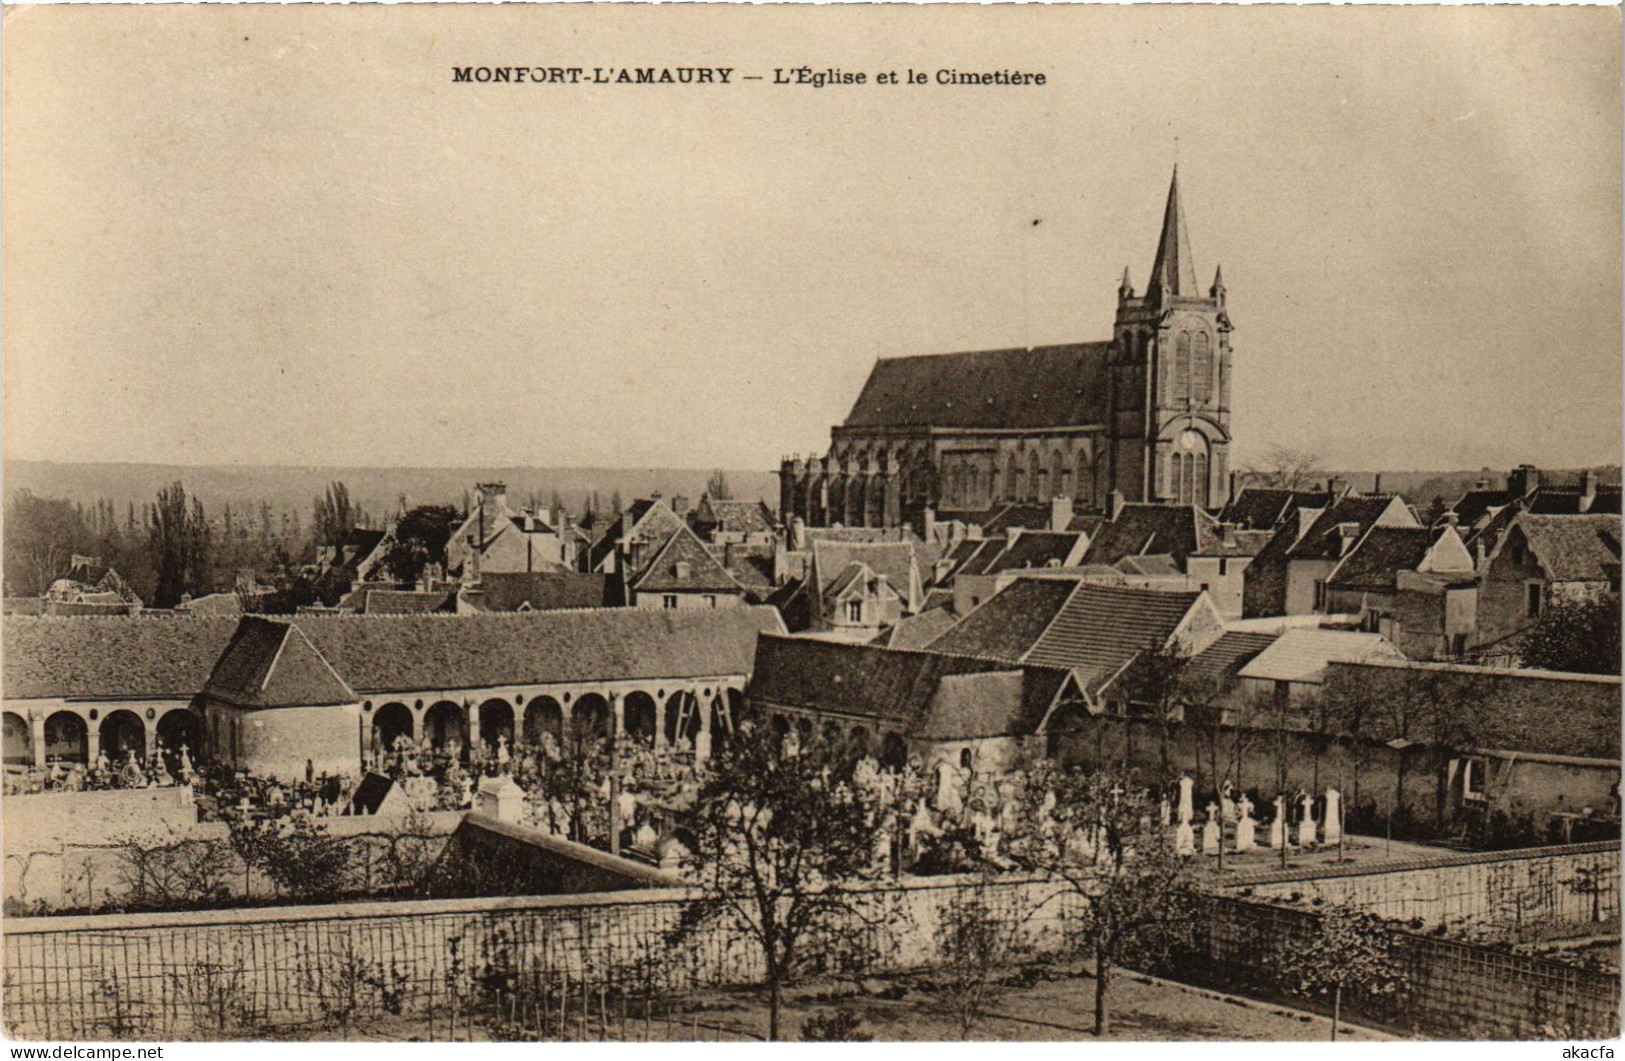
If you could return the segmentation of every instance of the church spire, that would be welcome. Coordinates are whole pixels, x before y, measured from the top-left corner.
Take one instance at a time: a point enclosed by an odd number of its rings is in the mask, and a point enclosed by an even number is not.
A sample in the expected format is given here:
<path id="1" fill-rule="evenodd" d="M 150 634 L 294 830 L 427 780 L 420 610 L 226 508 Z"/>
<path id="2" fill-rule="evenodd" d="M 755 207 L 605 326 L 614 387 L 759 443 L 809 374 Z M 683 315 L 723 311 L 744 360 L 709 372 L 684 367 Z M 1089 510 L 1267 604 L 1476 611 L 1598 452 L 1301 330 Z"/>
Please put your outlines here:
<path id="1" fill-rule="evenodd" d="M 1200 296 L 1184 218 L 1179 199 L 1177 164 L 1170 185 L 1161 234 L 1150 279 L 1147 289 L 1148 293 L 1165 292 L 1171 295 Z"/>

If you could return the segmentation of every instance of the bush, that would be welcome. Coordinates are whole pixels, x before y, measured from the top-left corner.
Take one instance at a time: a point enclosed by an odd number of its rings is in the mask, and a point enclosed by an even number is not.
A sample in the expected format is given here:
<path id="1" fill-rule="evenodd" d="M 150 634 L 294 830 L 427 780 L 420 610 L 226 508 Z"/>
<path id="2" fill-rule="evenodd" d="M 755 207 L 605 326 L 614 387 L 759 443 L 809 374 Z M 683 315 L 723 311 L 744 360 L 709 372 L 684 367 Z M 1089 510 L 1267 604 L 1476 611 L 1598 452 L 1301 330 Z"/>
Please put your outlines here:
<path id="1" fill-rule="evenodd" d="M 823 1015 L 808 1018 L 802 1025 L 801 1040 L 808 1042 L 869 1042 L 873 1040 L 873 1033 L 862 1030 L 862 1018 L 853 1008 L 842 1007 Z"/>

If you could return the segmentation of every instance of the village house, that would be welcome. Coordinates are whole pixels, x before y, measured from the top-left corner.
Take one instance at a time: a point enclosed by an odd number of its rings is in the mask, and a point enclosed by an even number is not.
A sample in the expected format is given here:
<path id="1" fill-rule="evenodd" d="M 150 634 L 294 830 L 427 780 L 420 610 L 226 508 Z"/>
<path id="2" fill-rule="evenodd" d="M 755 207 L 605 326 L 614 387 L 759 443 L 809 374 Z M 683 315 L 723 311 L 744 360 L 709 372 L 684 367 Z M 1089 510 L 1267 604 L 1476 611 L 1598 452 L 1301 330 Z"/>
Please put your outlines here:
<path id="1" fill-rule="evenodd" d="M 1309 613 L 1326 610 L 1326 583 L 1332 572 L 1372 527 L 1420 527 L 1415 516 L 1399 496 L 1338 494 L 1341 484 L 1334 483 L 1328 495 L 1328 505 L 1319 511 L 1303 507 L 1279 526 L 1272 538 L 1256 555 L 1247 570 L 1243 592 L 1243 617 Z"/>
<path id="2" fill-rule="evenodd" d="M 1472 557 L 1455 526 L 1448 523 L 1438 528 L 1371 526 L 1325 580 L 1325 599 L 1320 611 L 1356 616 L 1364 629 L 1378 632 L 1402 649 L 1409 658 L 1426 659 L 1464 653 L 1474 628 L 1477 595 L 1476 574 Z"/>
<path id="3" fill-rule="evenodd" d="M 1046 720 L 1075 691 L 1065 668 L 1012 665 L 995 660 L 809 639 L 761 637 L 746 700 L 754 718 L 776 721 L 785 731 L 795 728 L 804 736 L 818 732 L 833 740 L 846 741 L 877 758 L 883 767 L 902 767 L 913 757 L 928 769 L 945 762 L 956 769 L 990 772 L 1011 768 L 1025 752 L 1039 754 Z"/>
<path id="4" fill-rule="evenodd" d="M 687 524 L 685 499 L 675 498 L 670 502 L 658 495 L 635 501 L 614 524 L 609 525 L 587 554 L 587 573 L 607 576 L 611 601 L 633 607 L 668 610 L 733 607 L 745 603 L 750 592 L 723 564 Z"/>
<path id="5" fill-rule="evenodd" d="M 511 509 L 504 482 L 477 483 L 477 492 L 467 517 L 450 535 L 446 544 L 446 570 L 461 577 L 465 583 L 475 583 L 486 573 L 526 572 L 568 570 L 576 566 L 576 540 L 563 513 Z"/>
<path id="6" fill-rule="evenodd" d="M 1479 649 L 1504 643 L 1532 626 L 1556 604 L 1566 601 L 1599 599 L 1611 595 L 1617 599 L 1620 589 L 1621 516 L 1613 514 L 1544 515 L 1522 512 L 1513 517 L 1481 567 L 1473 646 Z"/>

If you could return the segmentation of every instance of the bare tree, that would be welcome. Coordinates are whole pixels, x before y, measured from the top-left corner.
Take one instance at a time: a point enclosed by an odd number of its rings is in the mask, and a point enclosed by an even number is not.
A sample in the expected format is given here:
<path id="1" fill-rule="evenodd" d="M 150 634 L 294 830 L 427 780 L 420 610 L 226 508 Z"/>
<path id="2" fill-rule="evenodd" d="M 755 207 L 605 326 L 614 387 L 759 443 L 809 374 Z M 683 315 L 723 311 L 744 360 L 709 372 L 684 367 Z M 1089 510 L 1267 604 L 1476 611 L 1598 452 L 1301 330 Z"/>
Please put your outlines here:
<path id="1" fill-rule="evenodd" d="M 961 1040 L 967 1039 L 986 1013 L 1007 993 L 1010 967 L 1028 954 L 1023 929 L 1031 910 L 1018 909 L 1014 891 L 1001 892 L 993 887 L 991 876 L 985 872 L 972 886 L 956 894 L 943 911 L 936 933 L 937 962 L 931 990 L 957 1023 Z"/>
<path id="2" fill-rule="evenodd" d="M 1051 901 L 1071 899 L 1075 943 L 1094 960 L 1096 980 L 1094 1033 L 1101 1038 L 1110 1032 L 1110 986 L 1114 969 L 1128 960 L 1142 965 L 1155 963 L 1188 933 L 1197 911 L 1197 894 L 1190 861 L 1174 852 L 1171 831 L 1157 825 L 1158 813 L 1146 792 L 1129 788 L 1113 774 L 1035 769 L 1027 792 L 1029 801 L 1055 796 L 1053 828 L 1036 807 L 1023 816 L 1028 831 L 1012 840 L 1009 851 L 1016 863 L 1047 875 L 1063 887 Z"/>
<path id="3" fill-rule="evenodd" d="M 731 499 L 732 495 L 726 474 L 723 470 L 717 469 L 712 472 L 707 482 L 706 493 L 712 500 L 724 500 Z"/>
<path id="4" fill-rule="evenodd" d="M 886 927 L 877 907 L 858 885 L 874 864 L 875 841 L 883 815 L 872 796 L 851 781 L 855 758 L 850 749 L 814 734 L 787 748 L 771 726 L 749 724 L 712 760 L 712 772 L 697 795 L 689 822 L 694 845 L 689 869 L 706 896 L 689 904 L 672 935 L 673 944 L 720 923 L 754 941 L 762 950 L 769 1001 L 769 1040 L 779 1040 L 782 988 L 815 960 L 850 956 L 863 948 L 862 935 Z"/>
<path id="5" fill-rule="evenodd" d="M 1256 462 L 1242 472 L 1244 482 L 1248 485 L 1295 490 L 1308 490 L 1323 473 L 1321 456 L 1308 450 L 1277 444 L 1269 447 L 1262 453 Z"/>

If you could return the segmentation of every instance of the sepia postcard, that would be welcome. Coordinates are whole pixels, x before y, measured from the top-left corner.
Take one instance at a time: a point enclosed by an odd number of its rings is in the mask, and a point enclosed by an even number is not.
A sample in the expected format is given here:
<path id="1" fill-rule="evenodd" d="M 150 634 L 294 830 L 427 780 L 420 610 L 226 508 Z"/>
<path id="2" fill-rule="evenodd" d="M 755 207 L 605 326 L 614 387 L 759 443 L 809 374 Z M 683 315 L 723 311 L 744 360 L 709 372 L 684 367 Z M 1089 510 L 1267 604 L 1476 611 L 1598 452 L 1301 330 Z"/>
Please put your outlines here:
<path id="1" fill-rule="evenodd" d="M 3 897 L 0 1027 L 43 1057 L 159 1058 L 190 1043 L 954 1042 L 1115 1043 L 1516 1040 L 1565 1057 L 1609 1058 L 1620 1035 L 1622 238 L 1621 14 L 1618 7 L 458 5 L 15 5 L 4 7 Z"/>

